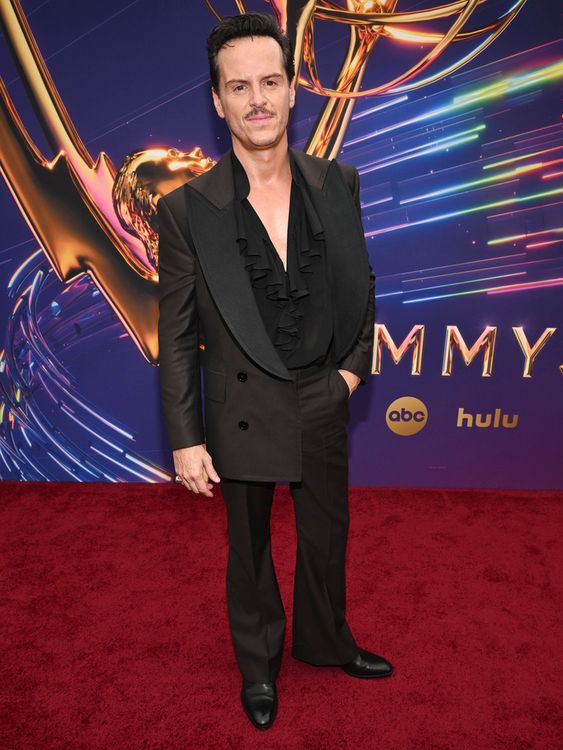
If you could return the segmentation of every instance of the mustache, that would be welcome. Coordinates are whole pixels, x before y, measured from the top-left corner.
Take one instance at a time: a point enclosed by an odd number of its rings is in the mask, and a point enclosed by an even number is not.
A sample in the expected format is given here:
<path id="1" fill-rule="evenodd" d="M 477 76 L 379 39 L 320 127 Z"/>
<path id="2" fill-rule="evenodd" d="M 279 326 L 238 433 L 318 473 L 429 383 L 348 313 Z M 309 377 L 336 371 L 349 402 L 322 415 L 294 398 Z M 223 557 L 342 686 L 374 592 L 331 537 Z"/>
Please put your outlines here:
<path id="1" fill-rule="evenodd" d="M 262 110 L 258 111 L 254 111 L 248 114 L 245 119 L 250 119 L 248 118 L 256 117 L 261 115 L 274 116 L 274 113 L 270 112 L 266 110 Z"/>

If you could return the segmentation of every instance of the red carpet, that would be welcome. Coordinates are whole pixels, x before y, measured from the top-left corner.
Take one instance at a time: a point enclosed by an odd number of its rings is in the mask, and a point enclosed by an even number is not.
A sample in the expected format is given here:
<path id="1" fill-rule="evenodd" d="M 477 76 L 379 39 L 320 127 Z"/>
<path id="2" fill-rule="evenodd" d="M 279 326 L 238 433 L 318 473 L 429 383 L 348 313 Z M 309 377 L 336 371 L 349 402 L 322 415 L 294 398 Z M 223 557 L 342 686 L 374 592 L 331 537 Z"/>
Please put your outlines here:
<path id="1" fill-rule="evenodd" d="M 385 750 L 559 750 L 563 749 L 562 581 L 563 493 L 550 492 L 408 490 L 351 488 L 351 524 L 348 557 L 348 620 L 358 642 L 394 663 L 394 676 L 373 681 L 352 679 L 337 668 L 316 668 L 290 658 L 291 591 L 295 544 L 291 500 L 286 487 L 278 487 L 272 522 L 274 554 L 288 617 L 286 648 L 278 685 L 280 705 L 276 723 L 265 733 L 252 728 L 239 703 L 239 678 L 228 631 L 224 595 L 226 542 L 224 506 L 218 489 L 213 500 L 193 495 L 177 485 L 44 483 L 0 483 L 2 564 L 0 749 L 5 750 L 183 750 L 194 748 L 293 748 L 323 750 L 378 748 Z"/>

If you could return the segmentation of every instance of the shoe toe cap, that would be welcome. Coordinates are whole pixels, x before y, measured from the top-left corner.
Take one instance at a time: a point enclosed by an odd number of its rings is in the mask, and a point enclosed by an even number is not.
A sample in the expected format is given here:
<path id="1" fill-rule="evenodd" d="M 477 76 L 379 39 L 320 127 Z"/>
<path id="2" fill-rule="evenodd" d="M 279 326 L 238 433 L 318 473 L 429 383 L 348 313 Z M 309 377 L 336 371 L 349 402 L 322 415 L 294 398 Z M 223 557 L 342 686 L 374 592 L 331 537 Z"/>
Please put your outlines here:
<path id="1" fill-rule="evenodd" d="M 257 709 L 252 712 L 253 718 L 256 723 L 262 726 L 268 725 L 270 723 L 272 716 L 272 712 L 270 707 L 265 709 Z"/>
<path id="2" fill-rule="evenodd" d="M 262 683 L 260 684 L 249 684 L 244 687 L 241 692 L 241 697 L 244 708 L 249 718 L 254 725 L 259 728 L 266 728 L 271 725 L 275 717 L 277 698 L 274 685 Z"/>
<path id="3" fill-rule="evenodd" d="M 382 676 L 392 674 L 393 668 L 390 662 L 384 658 L 378 655 L 361 648 L 356 658 L 351 662 L 344 666 L 345 671 L 354 676 Z"/>

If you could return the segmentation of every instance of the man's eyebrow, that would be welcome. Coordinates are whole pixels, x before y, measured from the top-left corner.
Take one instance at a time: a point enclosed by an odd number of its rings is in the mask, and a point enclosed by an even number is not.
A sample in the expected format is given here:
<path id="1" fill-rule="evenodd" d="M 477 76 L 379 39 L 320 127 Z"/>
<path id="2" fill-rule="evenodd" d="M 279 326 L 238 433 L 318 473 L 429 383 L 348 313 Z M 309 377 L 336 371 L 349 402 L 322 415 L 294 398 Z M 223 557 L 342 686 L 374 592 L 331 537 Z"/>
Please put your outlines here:
<path id="1" fill-rule="evenodd" d="M 249 81 L 246 79 L 231 79 L 225 83 L 226 86 L 230 85 L 234 83 L 246 83 Z M 263 79 L 274 78 L 283 78 L 282 74 L 277 73 L 273 73 L 268 75 L 263 76 L 262 80 Z"/>

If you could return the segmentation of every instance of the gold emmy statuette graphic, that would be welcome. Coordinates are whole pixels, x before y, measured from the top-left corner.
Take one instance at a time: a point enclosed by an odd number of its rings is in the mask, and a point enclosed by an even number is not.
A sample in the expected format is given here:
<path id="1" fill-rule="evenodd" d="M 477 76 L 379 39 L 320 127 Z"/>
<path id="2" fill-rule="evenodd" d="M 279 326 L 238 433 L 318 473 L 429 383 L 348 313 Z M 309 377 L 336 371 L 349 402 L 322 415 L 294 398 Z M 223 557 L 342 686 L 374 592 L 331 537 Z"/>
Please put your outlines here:
<path id="1" fill-rule="evenodd" d="M 31 138 L 11 100 L 4 82 L 0 78 L 0 169 L 29 227 L 62 283 L 71 281 L 87 272 L 114 310 L 139 350 L 148 362 L 156 365 L 158 358 L 157 322 L 158 318 L 157 282 L 158 278 L 156 203 L 160 196 L 207 170 L 216 163 L 196 147 L 185 153 L 163 146 L 129 154 L 118 171 L 104 151 L 94 161 L 77 133 L 36 44 L 18 0 L 0 0 L 0 23 L 41 125 L 55 155 L 52 159 L 45 156 Z"/>
<path id="2" fill-rule="evenodd" d="M 399 0 L 346 0 L 341 7 L 330 0 L 271 0 L 270 4 L 276 12 L 280 22 L 287 30 L 294 47 L 297 85 L 325 98 L 324 106 L 316 122 L 306 150 L 317 156 L 335 158 L 339 154 L 355 101 L 361 98 L 384 94 L 402 94 L 429 85 L 454 72 L 472 60 L 490 45 L 506 28 L 522 8 L 526 0 L 516 0 L 492 21 L 467 28 L 479 10 L 490 11 L 491 0 L 460 0 L 452 2 L 425 2 L 432 7 L 402 11 Z M 343 54 L 339 72 L 332 87 L 324 86 L 321 82 L 316 57 L 314 36 L 316 20 L 343 24 L 348 29 L 348 45 Z M 417 60 L 393 77 L 384 79 L 374 86 L 360 90 L 370 57 L 380 40 L 391 41 L 407 50 L 422 50 Z M 439 65 L 444 52 L 459 42 L 467 42 L 471 47 L 451 62 Z M 385 70 L 385 59 L 373 61 L 377 71 Z M 238 0 L 237 5 L 240 12 L 245 12 L 245 3 Z M 302 64 L 309 77 L 300 76 Z M 425 78 L 420 75 L 430 67 Z"/>

